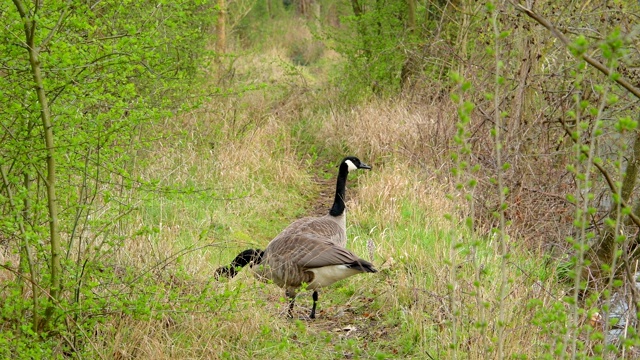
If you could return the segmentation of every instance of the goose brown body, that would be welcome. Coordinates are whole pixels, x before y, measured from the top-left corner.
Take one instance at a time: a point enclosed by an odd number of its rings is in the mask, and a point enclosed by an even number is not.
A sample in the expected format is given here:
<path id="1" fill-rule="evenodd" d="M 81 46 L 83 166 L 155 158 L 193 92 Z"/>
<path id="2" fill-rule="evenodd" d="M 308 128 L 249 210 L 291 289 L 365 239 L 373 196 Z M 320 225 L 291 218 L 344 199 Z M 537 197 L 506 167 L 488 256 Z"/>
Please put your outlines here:
<path id="1" fill-rule="evenodd" d="M 259 279 L 272 282 L 286 290 L 286 295 L 290 299 L 289 316 L 291 316 L 297 290 L 302 287 L 313 290 L 313 306 L 309 318 L 315 318 L 318 295 L 317 289 L 328 286 L 340 280 L 359 273 L 374 273 L 378 271 L 370 264 L 345 248 L 347 241 L 346 231 L 345 200 L 346 181 L 349 171 L 357 169 L 372 169 L 355 157 L 347 157 L 340 163 L 334 202 L 328 214 L 320 217 L 308 217 L 295 221 L 276 236 L 267 246 L 264 251 L 257 249 L 250 249 L 242 252 L 227 266 L 221 267 L 215 271 L 216 277 L 224 276 L 233 277 L 237 273 L 237 269 L 249 264 Z"/>
<path id="2" fill-rule="evenodd" d="M 283 238 L 286 238 L 302 234 L 316 235 L 330 241 L 335 244 L 345 248 L 347 242 L 346 227 L 346 213 L 344 212 L 338 216 L 333 216 L 329 214 L 318 217 L 307 217 L 297 220 L 287 227 L 272 240 L 273 241 Z"/>
<path id="3" fill-rule="evenodd" d="M 255 272 L 257 277 L 263 281 L 270 281 L 283 288 L 290 302 L 288 314 L 291 318 L 297 290 L 302 287 L 313 290 L 313 306 L 309 316 L 312 320 L 315 316 L 318 298 L 318 289 L 332 284 L 347 277 L 361 273 L 373 273 L 377 272 L 372 264 L 360 258 L 348 250 L 317 234 L 295 234 L 287 237 L 278 237 L 270 242 L 262 254 L 260 262 L 252 264 L 252 268 Z"/>
<path id="4" fill-rule="evenodd" d="M 347 277 L 364 272 L 377 272 L 372 264 L 360 258 L 346 249 L 320 236 L 312 234 L 304 234 L 274 239 L 266 248 L 261 263 L 252 267 L 258 276 L 263 279 L 272 281 L 277 285 L 286 289 L 291 292 L 306 284 L 307 289 L 315 290 L 332 284 Z"/>

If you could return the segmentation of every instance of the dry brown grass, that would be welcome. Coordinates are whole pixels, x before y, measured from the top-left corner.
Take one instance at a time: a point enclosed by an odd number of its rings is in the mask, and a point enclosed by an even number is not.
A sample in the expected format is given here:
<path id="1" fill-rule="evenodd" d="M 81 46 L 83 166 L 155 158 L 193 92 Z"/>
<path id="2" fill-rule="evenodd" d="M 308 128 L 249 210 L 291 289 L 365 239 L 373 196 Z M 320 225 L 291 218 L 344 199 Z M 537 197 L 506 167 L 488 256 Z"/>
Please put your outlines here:
<path id="1" fill-rule="evenodd" d="M 424 98 L 440 99 L 429 102 L 416 102 L 408 98 L 400 97 L 387 100 L 375 100 L 355 107 L 348 111 L 331 113 L 324 121 L 319 139 L 332 148 L 343 148 L 345 143 L 352 152 L 377 164 L 393 161 L 403 161 L 424 172 L 424 178 L 451 187 L 455 180 L 451 176 L 451 170 L 454 166 L 450 155 L 459 151 L 454 145 L 452 139 L 455 134 L 458 121 L 457 106 L 447 99 L 438 98 L 435 93 Z M 503 157 L 512 167 L 503 173 L 505 185 L 509 190 L 507 220 L 511 221 L 510 231 L 531 247 L 537 249 L 560 245 L 572 229 L 571 218 L 574 208 L 565 200 L 565 195 L 573 191 L 574 181 L 566 169 L 563 154 L 555 149 L 559 145 L 550 141 L 548 134 L 532 136 L 537 140 L 517 138 L 515 134 L 509 134 L 509 146 L 505 147 Z M 497 224 L 493 213 L 497 206 L 497 190 L 493 182 L 497 171 L 493 150 L 494 143 L 490 134 L 492 123 L 480 114 L 475 114 L 468 127 L 469 143 L 473 152 L 465 159 L 471 166 L 478 165 L 480 170 L 474 174 L 468 173 L 466 177 L 472 176 L 479 182 L 474 195 L 476 217 L 476 225 L 480 231 L 487 233 Z M 522 129 L 523 136 L 529 136 L 534 130 L 540 132 L 540 119 L 527 123 L 527 129 Z M 547 124 L 550 134 L 557 130 Z"/>
<path id="2" fill-rule="evenodd" d="M 18 255 L 15 251 L 11 251 L 11 248 L 15 246 L 19 240 L 0 231 L 0 264 L 18 264 L 20 260 Z M 14 273 L 4 268 L 0 268 L 0 283 L 6 283 L 10 282 L 15 281 L 16 277 Z"/>
<path id="3" fill-rule="evenodd" d="M 160 179 L 163 183 L 190 184 L 217 189 L 219 196 L 242 194 L 240 198 L 228 202 L 198 197 L 175 198 L 159 194 L 138 211 L 130 227 L 132 234 L 112 256 L 113 266 L 138 273 L 149 272 L 139 282 L 123 286 L 116 283 L 97 289 L 106 293 L 130 291 L 132 299 L 152 285 L 155 293 L 147 299 L 151 317 L 136 317 L 116 309 L 93 329 L 91 352 L 95 358 L 133 359 L 318 358 L 385 356 L 403 358 L 423 358 L 426 351 L 437 358 L 451 358 L 454 352 L 446 346 L 452 342 L 451 321 L 457 321 L 458 355 L 483 359 L 495 345 L 498 298 L 498 251 L 489 239 L 479 247 L 479 264 L 489 269 L 479 288 L 472 284 L 476 268 L 469 254 L 461 250 L 453 263 L 460 266 L 452 293 L 447 261 L 451 239 L 475 239 L 442 217 L 446 213 L 454 214 L 456 204 L 445 198 L 452 190 L 443 173 L 445 155 L 438 150 L 436 135 L 445 130 L 426 115 L 436 113 L 415 104 L 374 102 L 348 113 L 335 115 L 322 123 L 320 137 L 330 147 L 346 140 L 352 153 L 374 166 L 373 171 L 359 173 L 349 182 L 348 199 L 349 248 L 368 259 L 370 241 L 374 244 L 373 259 L 382 272 L 349 278 L 321 293 L 319 320 L 300 323 L 287 319 L 282 289 L 255 281 L 248 270 L 228 282 L 215 282 L 210 278 L 218 266 L 227 263 L 237 250 L 263 245 L 308 205 L 306 198 L 314 192 L 313 174 L 300 159 L 291 130 L 293 114 L 283 118 L 268 116 L 241 136 L 233 136 L 233 125 L 226 116 L 215 120 L 200 112 L 175 121 L 182 134 L 163 137 L 148 157 L 154 159 L 142 175 L 146 179 Z M 510 265 L 508 274 L 511 281 L 509 296 L 501 302 L 510 316 L 507 355 L 524 354 L 534 358 L 547 338 L 531 320 L 536 312 L 525 305 L 536 298 L 546 307 L 557 298 L 550 280 L 540 282 L 549 292 L 536 290 L 537 277 Z M 309 293 L 300 294 L 295 312 L 306 314 L 310 306 Z M 158 231 L 133 237 L 135 230 L 145 226 L 156 226 Z M 525 249 L 514 247 L 515 255 L 524 258 L 531 255 Z M 452 314 L 449 298 L 453 294 L 459 313 Z M 202 237 L 201 232 L 214 226 L 222 227 Z M 480 321 L 488 322 L 484 329 L 474 325 Z M 302 109 L 300 97 L 297 102 L 291 109 Z M 176 257 L 183 249 L 195 249 Z M 539 264 L 527 258 L 530 267 Z"/>
<path id="4" fill-rule="evenodd" d="M 412 167 L 407 159 L 393 159 L 374 168 L 369 175 L 360 177 L 357 191 L 360 199 L 366 199 L 366 203 L 354 202 L 349 209 L 351 215 L 361 220 L 372 219 L 380 224 L 398 222 L 400 218 L 401 202 L 406 201 L 420 206 L 422 210 L 430 214 L 442 214 L 453 211 L 450 201 L 446 199 L 446 193 L 451 190 L 448 184 L 439 182 L 433 173 Z M 430 220 L 443 227 L 444 217 L 436 216 Z"/>
<path id="5" fill-rule="evenodd" d="M 325 121 L 321 138 L 326 140 L 328 144 L 335 146 L 341 142 L 346 143 L 353 152 L 374 163 L 378 163 L 390 158 L 408 161 L 413 166 L 432 170 L 439 170 L 449 162 L 449 153 L 452 149 L 448 139 L 455 130 L 456 116 L 455 107 L 447 102 L 427 106 L 419 103 L 413 103 L 406 99 L 391 99 L 389 100 L 378 100 L 358 106 L 347 112 L 341 113 L 334 113 Z"/>
<path id="6" fill-rule="evenodd" d="M 481 229 L 472 235 L 461 223 L 467 210 L 450 177 L 452 144 L 450 140 L 458 120 L 454 104 L 435 93 L 430 103 L 404 98 L 370 101 L 343 112 L 325 100 L 339 98 L 340 94 L 322 93 L 316 98 L 311 89 L 318 84 L 311 71 L 288 63 L 286 48 L 275 46 L 260 54 L 236 58 L 232 66 L 212 69 L 212 83 L 236 86 L 232 95 L 217 97 L 201 109 L 168 120 L 160 127 L 148 130 L 159 136 L 141 156 L 141 179 L 179 187 L 190 186 L 207 191 L 176 195 L 150 191 L 124 231 L 126 236 L 120 247 L 113 247 L 104 263 L 114 267 L 115 278 L 93 289 L 99 296 L 127 295 L 134 304 L 150 310 L 144 316 L 124 308 L 105 309 L 104 319 L 91 328 L 87 340 L 90 357 L 119 359 L 372 358 L 425 358 L 425 354 L 444 359 L 456 356 L 474 359 L 494 358 L 497 339 L 506 338 L 505 357 L 538 358 L 549 351 L 543 347 L 554 342 L 554 334 L 546 334 L 533 319 L 562 301 L 562 290 L 534 247 L 519 246 L 519 236 L 550 229 L 560 232 L 548 218 L 537 231 L 525 218 L 536 218 L 540 212 L 566 216 L 560 200 L 549 202 L 556 190 L 541 195 L 541 188 L 520 188 L 514 191 L 513 225 L 506 230 L 513 236 L 508 244 L 511 256 L 506 263 L 508 294 L 500 298 L 502 259 L 497 239 Z M 348 247 L 365 258 L 370 258 L 381 272 L 351 277 L 321 292 L 319 319 L 308 323 L 287 319 L 282 289 L 256 281 L 247 269 L 230 281 L 213 281 L 211 277 L 217 267 L 228 262 L 238 250 L 264 246 L 282 228 L 311 209 L 319 186 L 311 180 L 319 175 L 306 161 L 320 154 L 319 162 L 336 162 L 345 150 L 375 167 L 351 177 L 348 193 Z M 553 176 L 552 166 L 544 156 L 538 162 L 522 157 L 513 162 L 521 171 L 506 174 L 508 180 L 540 181 Z M 486 135 L 489 127 L 474 118 L 476 160 L 491 171 L 491 144 Z M 480 205 L 489 207 L 495 197 L 486 172 L 481 174 Z M 308 293 L 300 294 L 295 311 L 300 315 L 308 313 L 311 301 Z M 300 135 L 320 150 L 310 154 L 298 142 Z M 497 315 L 502 306 L 506 315 L 506 333 L 501 333 Z M 308 41 L 308 32 L 288 36 L 284 42 Z M 308 119 L 313 128 L 295 129 L 302 119 Z M 267 89 L 245 91 L 248 85 L 267 84 Z M 148 295 L 142 303 L 134 303 L 141 294 Z M 459 242 L 452 255 L 451 242 Z M 445 220 L 444 214 L 451 214 L 454 220 Z M 144 227 L 155 230 L 140 233 Z"/>

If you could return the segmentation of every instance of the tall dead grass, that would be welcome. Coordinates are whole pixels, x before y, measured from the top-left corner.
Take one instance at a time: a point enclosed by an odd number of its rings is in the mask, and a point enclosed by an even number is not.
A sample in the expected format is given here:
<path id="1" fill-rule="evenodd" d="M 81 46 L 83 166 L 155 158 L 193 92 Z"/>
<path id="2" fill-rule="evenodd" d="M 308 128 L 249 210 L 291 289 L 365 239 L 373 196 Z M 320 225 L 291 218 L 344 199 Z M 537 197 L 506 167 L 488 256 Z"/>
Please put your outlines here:
<path id="1" fill-rule="evenodd" d="M 497 307 L 500 302 L 506 310 L 510 330 L 505 356 L 535 356 L 544 352 L 543 345 L 547 340 L 533 320 L 538 308 L 529 306 L 532 301 L 538 302 L 542 308 L 548 307 L 561 298 L 552 276 L 539 276 L 544 265 L 527 247 L 512 245 L 512 262 L 509 267 L 510 291 L 505 299 L 499 297 L 500 258 L 496 243 L 489 239 L 479 239 L 460 228 L 451 228 L 457 223 L 444 219 L 444 214 L 455 214 L 456 205 L 445 196 L 451 191 L 448 185 L 425 179 L 423 172 L 403 160 L 387 163 L 370 174 L 358 179 L 357 200 L 350 205 L 349 219 L 350 224 L 366 224 L 365 228 L 357 229 L 352 244 L 362 254 L 366 253 L 366 239 L 372 239 L 376 246 L 376 259 L 383 272 L 371 291 L 375 291 L 383 312 L 401 311 L 407 331 L 418 334 L 419 341 L 416 345 L 446 358 L 453 356 L 453 351 L 442 344 L 452 344 L 451 319 L 456 318 L 460 325 L 456 335 L 459 346 L 457 355 L 473 358 L 486 358 L 494 349 L 497 336 Z M 461 242 L 455 259 L 449 259 L 449 245 L 451 241 Z M 458 276 L 453 284 L 449 276 L 449 266 L 458 266 Z M 457 313 L 453 313 L 449 305 L 451 296 L 455 298 Z M 479 270 L 482 275 L 478 284 L 475 275 Z"/>
<path id="2" fill-rule="evenodd" d="M 215 190 L 208 195 L 185 194 L 180 196 L 158 193 L 140 209 L 129 229 L 130 235 L 110 261 L 122 271 L 123 280 L 129 272 L 146 273 L 134 283 L 106 285 L 98 290 L 106 293 L 129 292 L 132 301 L 147 291 L 148 318 L 141 318 L 117 309 L 94 329 L 91 347 L 96 358 L 132 359 L 233 358 L 334 358 L 336 352 L 348 357 L 373 357 L 378 353 L 410 358 L 428 352 L 437 358 L 451 358 L 451 318 L 458 318 L 458 353 L 471 358 L 483 358 L 493 350 L 497 317 L 492 315 L 500 301 L 509 315 L 510 339 L 506 354 L 536 357 L 547 339 L 531 321 L 537 313 L 526 305 L 535 300 L 548 307 L 558 296 L 550 278 L 540 279 L 528 268 L 510 267 L 510 294 L 504 299 L 498 298 L 498 257 L 490 237 L 477 247 L 479 263 L 485 270 L 480 286 L 473 283 L 477 270 L 468 246 L 461 248 L 453 262 L 449 258 L 449 245 L 452 240 L 478 241 L 442 215 L 455 213 L 457 205 L 446 198 L 454 190 L 448 179 L 446 133 L 453 130 L 435 120 L 450 116 L 412 103 L 373 102 L 346 113 L 335 113 L 321 122 L 315 140 L 329 148 L 348 142 L 349 151 L 374 167 L 372 171 L 359 173 L 349 182 L 348 221 L 349 248 L 367 259 L 370 255 L 381 273 L 350 278 L 322 292 L 318 322 L 300 323 L 287 319 L 283 291 L 275 286 L 257 282 L 247 270 L 228 282 L 214 282 L 211 277 L 217 267 L 228 262 L 239 249 L 263 246 L 290 221 L 303 215 L 314 190 L 311 171 L 300 157 L 300 150 L 291 130 L 295 115 L 269 116 L 264 109 L 252 109 L 266 116 L 238 137 L 230 117 L 216 118 L 205 112 L 179 118 L 146 157 L 153 159 L 141 174 L 145 179 L 177 184 L 194 184 Z M 514 256 L 522 257 L 529 266 L 541 266 L 525 248 L 514 247 Z M 296 311 L 306 313 L 310 304 L 309 294 L 304 293 L 298 298 Z M 456 281 L 452 284 L 447 272 L 451 262 L 460 267 Z M 302 109 L 303 100 L 294 98 L 298 102 L 274 108 Z M 458 311 L 454 314 L 449 305 L 453 293 Z M 151 232 L 136 234 L 139 228 L 156 228 Z"/>
<path id="3" fill-rule="evenodd" d="M 455 130 L 456 118 L 457 114 L 454 106 L 447 101 L 442 103 L 429 105 L 413 102 L 408 99 L 401 99 L 377 100 L 357 106 L 348 111 L 331 113 L 323 123 L 323 131 L 320 137 L 330 146 L 337 147 L 344 143 L 355 153 L 375 163 L 382 163 L 387 159 L 404 160 L 414 167 L 441 174 L 447 174 L 451 149 L 450 139 Z"/>
<path id="4" fill-rule="evenodd" d="M 153 270 L 160 294 L 150 299 L 163 305 L 149 304 L 153 316 L 146 320 L 127 315 L 110 317 L 96 329 L 100 341 L 95 352 L 103 358 L 171 359 L 176 358 L 294 358 L 376 357 L 418 358 L 428 353 L 438 358 L 450 358 L 454 352 L 448 346 L 457 337 L 457 353 L 470 358 L 486 358 L 495 348 L 498 303 L 508 312 L 509 336 L 505 355 L 537 358 L 544 350 L 545 336 L 532 321 L 537 312 L 526 305 L 533 300 L 549 307 L 559 296 L 552 277 L 542 278 L 530 268 L 543 267 L 528 248 L 513 246 L 513 257 L 524 260 L 509 267 L 510 291 L 506 298 L 499 298 L 499 257 L 491 237 L 476 237 L 461 228 L 462 219 L 445 220 L 443 214 L 456 214 L 456 205 L 446 198 L 453 190 L 450 174 L 451 135 L 455 132 L 457 112 L 448 100 L 427 105 L 406 99 L 376 100 L 350 109 L 323 114 L 313 113 L 307 78 L 279 66 L 286 53 L 276 47 L 264 55 L 237 59 L 233 80 L 243 84 L 278 83 L 273 92 L 251 91 L 233 98 L 217 99 L 200 111 L 183 116 L 168 124 L 167 135 L 147 156 L 152 159 L 143 176 L 181 184 L 193 183 L 215 189 L 211 199 L 198 197 L 180 201 L 167 196 L 142 211 L 132 229 L 159 224 L 157 218 L 164 219 L 159 231 L 126 240 L 116 262 Z M 304 154 L 291 128 L 302 118 L 314 119 L 314 145 L 342 154 L 346 150 L 374 166 L 373 172 L 360 174 L 349 184 L 348 221 L 349 248 L 364 258 L 371 256 L 381 273 L 350 278 L 322 291 L 318 321 L 302 323 L 287 319 L 282 289 L 257 282 L 247 270 L 228 282 L 213 282 L 211 276 L 218 265 L 226 264 L 239 249 L 263 246 L 292 219 L 303 215 L 314 190 L 311 173 L 300 159 Z M 302 293 L 295 309 L 305 314 L 310 304 L 308 294 Z M 463 245 L 450 260 L 450 242 L 459 240 Z M 453 283 L 448 274 L 451 264 L 460 267 Z M 451 330 L 452 318 L 460 324 L 455 335 Z M 452 296 L 457 307 L 455 314 L 450 306 Z M 476 273 L 481 272 L 480 283 L 475 283 Z"/>
<path id="5" fill-rule="evenodd" d="M 325 142 L 328 147 L 341 149 L 346 146 L 354 153 L 374 163 L 402 160 L 423 171 L 426 178 L 435 175 L 434 181 L 453 185 L 451 154 L 458 151 L 452 141 L 458 121 L 456 104 L 433 94 L 435 100 L 428 103 L 401 97 L 388 100 L 377 99 L 354 107 L 348 111 L 331 113 L 325 118 L 319 139 Z M 557 150 L 558 144 L 549 139 L 557 129 L 547 123 L 548 133 L 524 140 L 511 133 L 508 145 L 504 147 L 505 158 L 512 168 L 503 172 L 505 186 L 509 188 L 507 219 L 510 223 L 510 232 L 528 244 L 531 248 L 546 249 L 557 245 L 562 246 L 563 240 L 572 230 L 570 218 L 573 213 L 573 206 L 564 199 L 564 194 L 570 192 L 574 185 L 571 176 L 567 173 L 562 152 Z M 479 182 L 474 195 L 476 210 L 476 225 L 479 231 L 487 233 L 496 225 L 493 213 L 497 206 L 497 190 L 492 180 L 499 170 L 495 164 L 491 134 L 491 124 L 483 115 L 474 113 L 469 129 L 472 152 L 467 160 L 470 166 L 479 165 L 479 170 L 472 175 Z M 521 129 L 523 136 L 532 137 L 531 133 L 540 133 L 543 126 L 538 119 L 527 123 L 527 129 Z"/>

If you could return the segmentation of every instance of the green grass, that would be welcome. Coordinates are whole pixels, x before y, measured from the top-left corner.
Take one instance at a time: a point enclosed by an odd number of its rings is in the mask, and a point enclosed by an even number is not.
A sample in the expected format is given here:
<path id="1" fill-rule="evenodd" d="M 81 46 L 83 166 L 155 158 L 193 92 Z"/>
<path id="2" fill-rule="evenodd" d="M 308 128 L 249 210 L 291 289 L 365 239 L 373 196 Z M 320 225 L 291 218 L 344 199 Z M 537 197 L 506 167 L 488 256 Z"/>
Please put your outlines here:
<path id="1" fill-rule="evenodd" d="M 221 201 L 200 192 L 160 194 L 148 200 L 138 213 L 138 225 L 153 229 L 125 243 L 131 253 L 147 252 L 146 262 L 132 260 L 133 271 L 146 271 L 147 275 L 136 283 L 127 303 L 133 308 L 130 314 L 107 318 L 93 341 L 102 345 L 86 356 L 109 357 L 116 353 L 137 358 L 161 358 L 296 359 L 303 358 L 332 359 L 345 357 L 367 359 L 423 358 L 427 352 L 435 358 L 451 358 L 451 315 L 448 309 L 449 286 L 448 251 L 451 238 L 476 245 L 477 262 L 484 266 L 482 285 L 474 288 L 472 279 L 477 269 L 462 247 L 455 261 L 459 266 L 455 295 L 459 308 L 458 342 L 480 344 L 456 350 L 458 354 L 475 358 L 492 347 L 491 333 L 478 327 L 479 316 L 474 291 L 481 291 L 489 315 L 495 308 L 500 259 L 488 238 L 474 239 L 442 219 L 448 206 L 439 190 L 415 191 L 424 185 L 410 179 L 418 174 L 398 161 L 350 177 L 348 188 L 348 248 L 368 260 L 373 251 L 373 261 L 380 273 L 354 276 L 321 291 L 318 318 L 314 321 L 291 320 L 286 317 L 287 304 L 282 288 L 256 281 L 247 269 L 229 281 L 214 281 L 211 277 L 217 267 L 227 263 L 241 249 L 263 246 L 284 227 L 314 206 L 316 187 L 309 179 L 318 175 L 335 177 L 334 158 L 318 157 L 316 161 L 325 165 L 317 168 L 300 159 L 295 151 L 286 152 L 279 148 L 289 140 L 281 138 L 276 142 L 257 140 L 272 147 L 270 153 L 281 151 L 286 156 L 258 158 L 238 166 L 237 157 L 216 159 L 219 169 L 243 173 L 227 178 L 220 173 L 210 177 L 214 168 L 188 172 L 191 183 L 202 184 L 209 182 L 226 192 L 216 192 L 217 196 L 246 195 L 232 201 Z M 509 319 L 511 326 L 526 329 L 519 332 L 534 334 L 537 327 L 528 322 L 539 308 L 526 307 L 532 296 L 527 290 L 537 280 L 548 286 L 550 278 L 537 258 L 522 248 L 515 247 L 511 261 L 519 267 L 510 267 L 511 288 L 520 295 L 507 302 L 514 316 Z M 310 292 L 301 292 L 296 302 L 295 314 L 306 315 L 311 307 Z M 255 155 L 250 144 L 236 149 Z M 537 354 L 526 348 L 524 354 Z M 181 156 L 192 158 L 185 150 Z M 514 347 L 512 354 L 523 351 Z M 278 176 L 270 169 L 282 171 Z M 227 159 L 231 164 L 219 164 Z"/>
<path id="2" fill-rule="evenodd" d="M 279 79 L 273 87 L 247 93 L 232 99 L 212 99 L 205 111 L 186 114 L 149 132 L 164 134 L 139 160 L 141 178 L 173 191 L 147 191 L 136 194 L 142 203 L 124 226 L 122 244 L 105 263 L 112 267 L 109 281 L 91 289 L 108 304 L 98 303 L 91 310 L 104 315 L 85 330 L 83 357 L 113 359 L 304 359 L 425 359 L 428 354 L 436 359 L 493 357 L 498 336 L 496 311 L 503 305 L 508 312 L 507 357 L 540 358 L 551 335 L 544 333 L 544 319 L 553 318 L 557 327 L 563 312 L 556 308 L 562 291 L 542 257 L 511 239 L 507 271 L 509 296 L 501 300 L 499 290 L 502 267 L 496 240 L 480 231 L 471 235 L 459 220 L 447 221 L 443 215 L 455 213 L 456 205 L 447 199 L 448 183 L 429 176 L 441 171 L 424 164 L 413 164 L 403 154 L 388 150 L 402 148 L 410 125 L 389 124 L 389 119 L 412 117 L 412 108 L 392 109 L 378 102 L 361 104 L 356 112 L 349 108 L 327 111 L 330 99 L 338 99 L 340 94 L 299 95 L 298 75 L 287 75 L 287 69 L 278 69 L 279 56 L 258 54 L 238 59 L 238 81 L 253 81 L 253 75 Z M 286 318 L 287 303 L 282 288 L 258 282 L 246 268 L 234 279 L 217 281 L 212 278 L 216 268 L 227 264 L 241 249 L 263 247 L 292 221 L 308 214 L 319 203 L 319 190 L 332 197 L 337 164 L 344 155 L 356 155 L 374 168 L 348 177 L 348 248 L 363 258 L 371 260 L 380 272 L 353 276 L 320 291 L 319 316 L 314 322 Z M 295 312 L 300 315 L 308 314 L 312 296 L 307 290 L 297 297 Z M 452 240 L 461 245 L 450 254 Z M 329 187 L 315 183 L 315 179 L 325 180 Z M 275 50 L 276 55 L 286 53 L 285 49 Z M 120 268 L 126 269 L 125 275 L 117 275 Z M 421 151 L 419 145 L 406 151 Z M 247 84 L 235 82 L 237 89 Z M 452 267 L 457 277 L 450 277 Z"/>

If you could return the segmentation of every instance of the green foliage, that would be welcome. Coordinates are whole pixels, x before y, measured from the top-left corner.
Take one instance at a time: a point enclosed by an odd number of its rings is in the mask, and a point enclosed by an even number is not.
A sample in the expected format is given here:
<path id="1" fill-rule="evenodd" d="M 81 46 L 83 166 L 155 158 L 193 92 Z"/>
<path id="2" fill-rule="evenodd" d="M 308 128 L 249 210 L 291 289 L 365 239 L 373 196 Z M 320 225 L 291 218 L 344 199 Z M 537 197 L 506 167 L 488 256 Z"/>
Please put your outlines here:
<path id="1" fill-rule="evenodd" d="M 229 25 L 233 28 L 241 49 L 263 49 L 270 45 L 268 42 L 272 36 L 279 39 L 286 38 L 286 33 L 290 28 L 281 26 L 283 21 L 290 21 L 293 17 L 294 10 L 283 5 L 282 1 L 267 1 L 242 0 L 236 1 L 228 2 L 230 18 Z"/>
<path id="2" fill-rule="evenodd" d="M 362 1 L 364 12 L 354 15 L 346 2 L 322 2 L 323 15 L 332 11 L 342 17 L 327 39 L 345 60 L 334 76 L 342 92 L 336 95 L 308 85 L 298 66 L 250 53 L 274 46 L 269 41 L 281 35 L 286 50 L 273 56 L 301 65 L 325 66 L 323 46 L 306 31 L 312 20 L 296 18 L 294 9 L 279 2 L 244 0 L 229 3 L 230 31 L 246 53 L 229 55 L 228 83 L 214 92 L 226 98 L 208 101 L 202 111 L 187 112 L 204 102 L 200 68 L 208 66 L 207 40 L 216 9 L 205 1 L 181 3 L 93 2 L 45 2 L 37 12 L 36 43 L 48 42 L 41 50 L 41 66 L 54 120 L 64 270 L 62 299 L 54 303 L 46 296 L 50 281 L 47 204 L 40 110 L 22 40 L 22 23 L 11 3 L 0 4 L 4 27 L 0 30 L 0 170 L 0 243 L 3 253 L 0 294 L 0 358 L 115 358 L 154 357 L 153 351 L 134 353 L 146 345 L 175 358 L 334 358 L 336 353 L 353 358 L 484 358 L 606 358 L 631 353 L 639 338 L 631 328 L 618 346 L 608 338 L 608 330 L 622 322 L 614 317 L 593 321 L 615 309 L 615 295 L 636 284 L 615 275 L 633 239 L 624 218 L 634 211 L 623 188 L 638 121 L 625 93 L 611 83 L 623 76 L 623 72 L 598 77 L 582 59 L 572 63 L 542 47 L 502 3 L 433 1 L 417 4 L 418 27 L 410 30 L 407 1 Z M 409 126 L 403 143 L 386 136 L 390 125 L 369 118 L 353 127 L 348 116 L 341 126 L 384 149 L 384 155 L 374 159 L 385 171 L 360 175 L 349 187 L 368 195 L 350 198 L 349 247 L 381 267 L 375 276 L 345 280 L 321 293 L 323 316 L 315 324 L 279 317 L 287 304 L 279 288 L 254 282 L 246 270 L 230 281 L 210 282 L 211 269 L 227 261 L 240 246 L 260 247 L 293 219 L 307 214 L 318 185 L 309 180 L 314 177 L 335 178 L 334 160 L 354 149 L 366 154 L 368 146 L 351 147 L 359 138 L 336 134 L 327 124 L 353 111 L 350 105 L 372 93 L 392 96 L 401 88 L 403 67 L 412 60 L 419 75 L 427 79 L 435 65 L 452 80 L 437 87 L 453 89 L 450 99 L 434 99 L 428 110 L 413 104 L 381 120 L 402 122 L 415 115 L 421 136 L 411 139 Z M 558 212 L 553 226 L 569 230 L 551 235 L 567 252 L 560 262 L 522 244 L 527 238 L 514 223 L 528 217 L 527 226 L 536 225 L 535 213 L 520 213 L 517 202 L 527 202 L 526 190 L 545 199 L 548 193 L 561 200 L 543 204 L 543 211 L 556 212 L 565 197 L 573 214 Z M 574 56 L 596 53 L 613 70 L 632 58 L 633 37 L 619 28 L 574 37 L 569 49 Z M 537 75 L 553 73 L 553 81 L 531 84 L 517 97 L 522 51 L 515 38 L 542 59 L 528 70 Z M 447 155 L 435 171 L 411 145 L 432 136 L 444 138 L 437 151 Z M 438 30 L 438 40 L 461 47 L 448 59 L 424 60 L 423 44 Z M 527 187 L 526 178 L 538 175 L 529 158 L 555 156 L 543 167 L 567 169 L 562 178 L 540 178 L 541 188 Z M 600 230 L 611 231 L 611 261 L 598 264 L 589 256 L 602 240 Z M 44 330 L 34 325 L 49 305 L 54 306 L 53 323 Z M 526 102 L 524 116 L 516 124 L 510 103 Z M 260 72 L 269 66 L 285 73 L 286 81 Z M 613 181 L 604 187 L 597 166 L 607 169 Z M 543 156 L 535 137 L 552 142 Z M 293 73 L 305 82 L 304 87 L 289 83 Z M 374 116 L 376 103 L 360 107 Z M 299 304 L 309 306 L 309 294 L 301 294 Z M 525 142 L 509 127 L 530 135 Z M 592 291 L 593 276 L 599 276 L 597 291 Z M 430 133 L 431 123 L 437 123 L 438 132 Z M 559 28 L 582 29 L 574 23 Z M 540 122 L 554 126 L 539 131 Z M 377 188 L 367 188 L 378 175 Z M 412 166 L 394 168 L 404 160 Z M 558 83 L 557 93 L 545 90 Z"/>
<path id="3" fill-rule="evenodd" d="M 55 354 L 53 350 L 58 346 L 55 340 L 43 340 L 36 334 L 25 329 L 24 334 L 17 336 L 16 333 L 9 331 L 0 331 L 0 355 L 3 359 L 30 360 L 62 359 L 62 357 Z"/>
<path id="4" fill-rule="evenodd" d="M 213 20 L 212 7 L 205 1 L 180 3 L 168 2 L 149 4 L 136 2 L 104 1 L 93 4 L 75 1 L 25 3 L 26 16 L 35 20 L 34 42 L 38 47 L 43 84 L 53 121 L 57 179 L 56 188 L 64 250 L 63 302 L 51 304 L 56 308 L 55 322 L 48 327 L 49 334 L 65 333 L 73 337 L 92 327 L 98 318 L 89 314 L 111 307 L 129 309 L 136 314 L 148 314 L 148 308 L 134 305 L 149 299 L 137 298 L 133 304 L 118 301 L 118 296 L 97 296 L 99 284 L 120 282 L 96 260 L 111 256 L 124 239 L 117 228 L 136 209 L 130 194 L 146 182 L 136 176 L 135 151 L 142 148 L 140 133 L 186 101 L 184 91 L 192 87 L 199 69 L 207 63 L 206 30 Z M 2 227 L 0 237 L 12 235 L 12 252 L 20 258 L 19 264 L 4 264 L 18 276 L 0 292 L 0 310 L 4 320 L 0 328 L 4 338 L 12 338 L 11 354 L 34 358 L 48 358 L 46 347 L 53 345 L 45 340 L 27 351 L 20 349 L 25 340 L 45 335 L 35 319 L 42 317 L 51 299 L 39 295 L 50 283 L 47 260 L 50 253 L 47 201 L 44 180 L 46 158 L 40 114 L 42 102 L 37 98 L 28 54 L 25 50 L 24 28 L 16 7 L 4 1 L 0 6 L 4 24 L 0 32 L 0 97 L 4 105 L 0 109 L 3 146 L 0 150 Z M 197 92 L 191 91 L 189 96 L 198 96 Z"/>
<path id="5" fill-rule="evenodd" d="M 336 75 L 337 85 L 345 89 L 344 93 L 357 98 L 361 95 L 376 92 L 392 94 L 399 90 L 401 80 L 400 73 L 407 58 L 405 49 L 409 49 L 419 45 L 417 39 L 411 36 L 406 27 L 407 15 L 407 1 L 363 1 L 362 7 L 369 10 L 361 14 L 346 16 L 342 19 L 346 26 L 343 31 L 338 30 L 330 35 L 335 49 L 345 57 L 346 61 L 342 68 Z"/>

